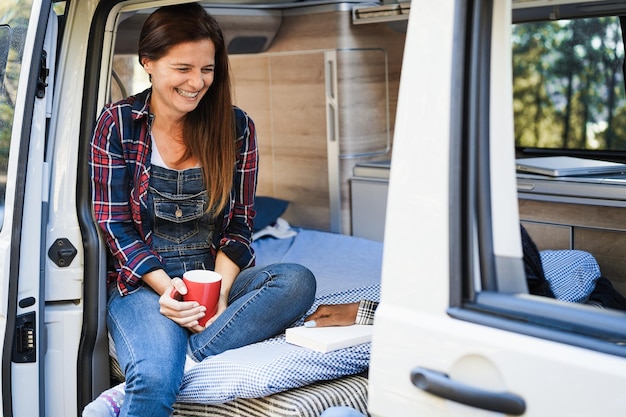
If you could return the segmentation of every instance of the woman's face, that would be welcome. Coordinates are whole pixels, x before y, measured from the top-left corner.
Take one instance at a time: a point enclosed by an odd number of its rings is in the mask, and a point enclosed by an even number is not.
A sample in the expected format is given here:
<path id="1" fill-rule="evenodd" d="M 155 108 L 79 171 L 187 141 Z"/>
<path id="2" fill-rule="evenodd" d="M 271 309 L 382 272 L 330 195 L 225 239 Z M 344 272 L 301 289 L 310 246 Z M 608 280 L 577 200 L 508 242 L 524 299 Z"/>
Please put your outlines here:
<path id="1" fill-rule="evenodd" d="M 157 60 L 144 59 L 143 63 L 145 71 L 151 76 L 152 84 L 151 108 L 155 114 L 159 113 L 168 117 L 179 118 L 194 110 L 214 80 L 215 58 L 215 47 L 211 40 L 195 41 L 178 44 L 170 48 L 166 55 Z"/>

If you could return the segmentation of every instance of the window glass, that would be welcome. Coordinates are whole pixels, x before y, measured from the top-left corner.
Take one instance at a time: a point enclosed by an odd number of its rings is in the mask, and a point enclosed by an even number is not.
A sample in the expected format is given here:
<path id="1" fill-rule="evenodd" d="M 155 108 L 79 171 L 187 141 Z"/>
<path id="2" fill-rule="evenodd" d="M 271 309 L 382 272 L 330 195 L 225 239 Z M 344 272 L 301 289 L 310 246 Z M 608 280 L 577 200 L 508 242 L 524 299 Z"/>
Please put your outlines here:
<path id="1" fill-rule="evenodd" d="M 11 28 L 7 25 L 0 25 L 0 88 L 3 88 L 3 84 L 4 76 L 6 71 L 9 49 L 9 45 L 11 38 Z"/>
<path id="2" fill-rule="evenodd" d="M 0 231 L 4 220 L 5 193 L 7 178 L 7 168 L 13 121 L 22 57 L 25 45 L 26 34 L 32 5 L 31 0 L 23 0 L 18 2 L 0 2 Z"/>
<path id="3" fill-rule="evenodd" d="M 599 151 L 626 151 L 626 100 L 624 94 L 624 48 L 619 17 L 613 16 L 543 22 L 522 23 L 513 25 L 512 39 L 513 57 L 515 131 L 515 141 L 517 147 L 571 149 Z"/>

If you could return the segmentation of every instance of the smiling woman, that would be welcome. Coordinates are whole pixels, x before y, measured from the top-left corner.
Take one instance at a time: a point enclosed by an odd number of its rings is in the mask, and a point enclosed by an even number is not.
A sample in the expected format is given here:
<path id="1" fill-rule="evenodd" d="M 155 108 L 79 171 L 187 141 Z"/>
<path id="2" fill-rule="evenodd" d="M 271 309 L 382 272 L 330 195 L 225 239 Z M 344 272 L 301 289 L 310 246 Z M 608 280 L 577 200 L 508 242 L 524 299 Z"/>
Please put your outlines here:
<path id="1" fill-rule="evenodd" d="M 230 76 L 228 58 L 223 34 L 216 20 L 199 5 L 195 4 L 164 7 L 151 14 L 144 24 L 139 38 L 138 51 L 139 60 L 151 79 L 152 85 L 151 111 L 155 118 L 151 129 L 163 130 L 167 134 L 179 139 L 185 137 L 185 151 L 177 162 L 182 162 L 194 156 L 199 159 L 198 163 L 205 168 L 204 172 L 205 180 L 209 187 L 209 205 L 217 211 L 223 208 L 228 197 L 232 175 L 232 162 L 235 158 L 234 142 L 232 138 L 233 113 L 230 109 L 232 105 Z M 178 91 L 190 93 L 200 91 L 199 98 L 179 108 L 181 95 Z M 210 86 L 210 93 L 203 99 Z M 213 123 L 216 119 L 223 123 Z M 213 139 L 207 141 L 207 135 Z M 209 121 L 208 114 L 213 116 Z"/>
<path id="2" fill-rule="evenodd" d="M 162 7 L 150 15 L 143 26 L 139 42 L 139 59 L 153 86 L 136 95 L 106 106 L 97 120 L 90 155 L 94 217 L 103 232 L 116 268 L 109 272 L 107 323 L 127 385 L 120 416 L 170 416 L 182 378 L 187 352 L 197 361 L 277 335 L 303 315 L 313 302 L 316 286 L 315 279 L 309 269 L 297 264 L 278 263 L 267 266 L 254 266 L 254 253 L 251 247 L 257 172 L 257 147 L 254 123 L 244 111 L 232 105 L 227 55 L 221 30 L 214 19 L 200 5 L 192 4 Z M 214 270 L 223 277 L 216 314 L 204 325 L 199 325 L 207 309 L 195 301 L 180 301 L 176 294 L 187 295 L 187 289 L 180 277 L 187 271 L 196 269 Z"/>

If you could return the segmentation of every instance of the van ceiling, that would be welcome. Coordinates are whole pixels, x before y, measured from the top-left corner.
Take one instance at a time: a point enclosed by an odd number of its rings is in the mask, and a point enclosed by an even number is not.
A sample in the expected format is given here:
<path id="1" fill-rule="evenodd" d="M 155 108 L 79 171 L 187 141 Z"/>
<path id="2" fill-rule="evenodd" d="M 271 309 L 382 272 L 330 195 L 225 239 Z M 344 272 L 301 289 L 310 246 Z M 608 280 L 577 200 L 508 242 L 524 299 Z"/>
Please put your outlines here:
<path id="1" fill-rule="evenodd" d="M 302 0 L 298 1 L 270 0 L 255 1 L 251 0 L 238 0 L 226 3 L 203 2 L 207 11 L 215 17 L 223 31 L 229 55 L 230 54 L 256 53 L 265 51 L 271 44 L 281 25 L 284 13 L 318 13 L 321 7 L 330 6 L 335 9 L 340 7 L 346 10 L 352 10 L 353 6 L 359 4 L 366 4 L 371 5 L 379 2 L 364 2 L 360 0 Z M 146 18 L 155 9 L 147 9 L 143 11 L 124 12 L 120 17 L 117 31 L 115 48 L 116 54 L 136 54 L 140 31 Z"/>
<path id="2" fill-rule="evenodd" d="M 229 54 L 253 53 L 262 51 L 268 48 L 279 29 L 282 22 L 282 16 L 280 12 L 274 11 L 260 11 L 256 13 L 247 13 L 239 8 L 232 12 L 226 9 L 220 9 L 219 13 L 213 10 L 208 10 L 216 19 L 222 29 Z M 115 50 L 116 54 L 137 54 L 137 48 L 140 32 L 144 22 L 150 13 L 137 12 L 129 16 L 124 16 L 117 29 Z"/>

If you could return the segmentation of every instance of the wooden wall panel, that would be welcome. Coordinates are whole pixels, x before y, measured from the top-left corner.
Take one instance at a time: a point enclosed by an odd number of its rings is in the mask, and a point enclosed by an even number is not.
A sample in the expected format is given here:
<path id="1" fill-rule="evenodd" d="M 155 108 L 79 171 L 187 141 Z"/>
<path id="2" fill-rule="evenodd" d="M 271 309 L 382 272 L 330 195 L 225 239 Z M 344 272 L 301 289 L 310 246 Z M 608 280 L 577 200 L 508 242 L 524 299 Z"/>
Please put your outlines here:
<path id="1" fill-rule="evenodd" d="M 574 233 L 574 248 L 582 250 L 592 253 L 600 266 L 602 274 L 607 278 L 611 280 L 618 291 L 626 295 L 626 233 L 619 231 L 604 230 L 576 227 Z"/>
<path id="2" fill-rule="evenodd" d="M 306 53 L 299 55 L 275 56 L 271 58 L 272 97 L 274 145 L 275 195 L 291 202 L 288 211 L 285 215 L 286 219 L 299 226 L 328 230 L 330 219 L 326 130 L 324 56 L 320 53 L 311 54 Z"/>
<path id="3" fill-rule="evenodd" d="M 329 226 L 329 207 L 326 135 L 324 57 L 322 52 L 295 52 L 286 54 L 268 54 L 231 57 L 231 63 L 235 80 L 235 103 L 249 112 L 257 127 L 259 147 L 259 181 L 257 194 L 275 197 L 291 201 L 284 217 L 294 225 L 326 230 Z"/>
<path id="4" fill-rule="evenodd" d="M 259 164 L 260 168 L 257 191 L 259 195 L 274 195 L 274 171 L 272 154 L 274 145 L 273 140 L 271 109 L 269 62 L 269 57 L 262 55 L 250 55 L 241 60 L 241 56 L 235 55 L 230 58 L 233 80 L 233 99 L 234 103 L 248 113 L 255 123 L 260 159 Z"/>
<path id="5" fill-rule="evenodd" d="M 519 199 L 520 216 L 525 220 L 534 220 L 542 222 L 567 225 L 580 226 L 595 225 L 593 227 L 623 230 L 626 231 L 626 211 L 624 208 L 604 206 L 573 204 L 544 201 L 529 200 Z"/>
<path id="6" fill-rule="evenodd" d="M 338 91 L 339 105 L 341 117 L 339 121 L 341 142 L 340 151 L 342 155 L 347 155 L 371 152 L 386 152 L 384 145 L 387 143 L 388 128 L 392 121 L 388 120 L 387 107 L 387 94 L 386 71 L 387 58 L 384 49 L 367 50 L 351 49 L 337 51 Z"/>
<path id="7" fill-rule="evenodd" d="M 564 249 L 571 249 L 572 244 L 571 239 L 571 228 L 568 226 L 560 226 L 522 221 L 522 223 L 533 240 L 536 244 L 539 250 L 544 250 L 551 249 L 555 250 Z"/>
<path id="8" fill-rule="evenodd" d="M 339 48 L 345 43 L 342 38 L 350 36 L 350 13 L 346 12 L 329 11 L 320 13 L 310 14 L 288 15 L 283 18 L 283 22 L 268 52 L 282 52 L 326 50 Z"/>

